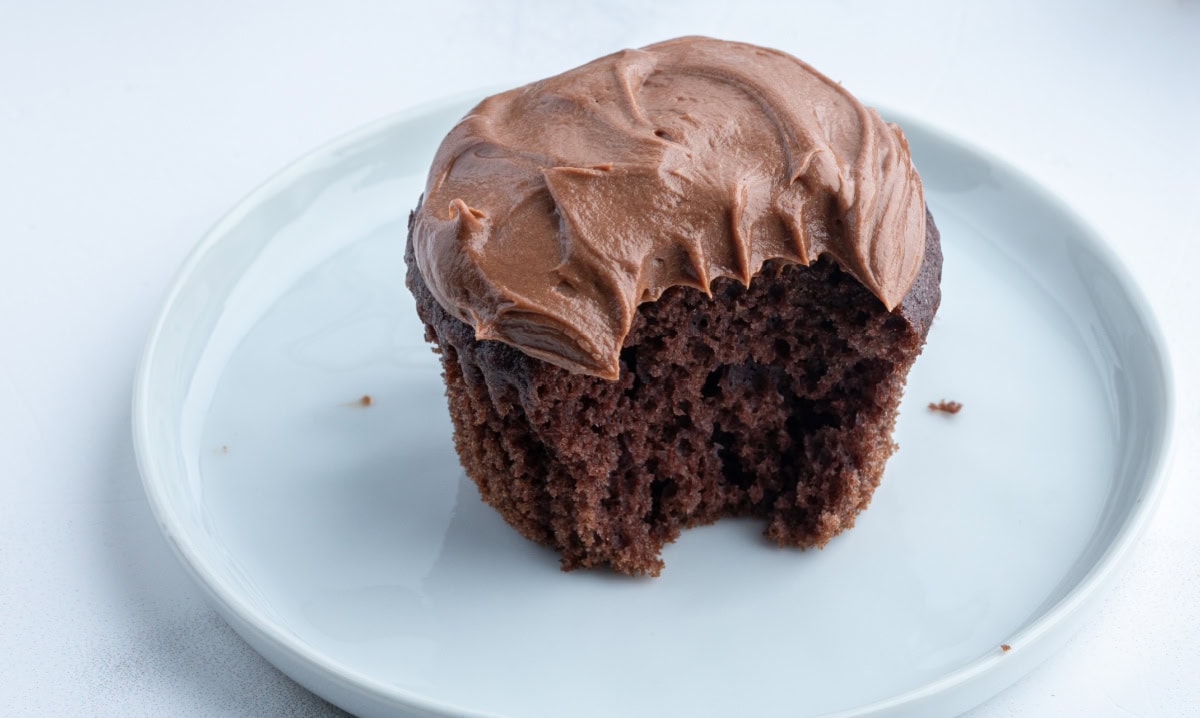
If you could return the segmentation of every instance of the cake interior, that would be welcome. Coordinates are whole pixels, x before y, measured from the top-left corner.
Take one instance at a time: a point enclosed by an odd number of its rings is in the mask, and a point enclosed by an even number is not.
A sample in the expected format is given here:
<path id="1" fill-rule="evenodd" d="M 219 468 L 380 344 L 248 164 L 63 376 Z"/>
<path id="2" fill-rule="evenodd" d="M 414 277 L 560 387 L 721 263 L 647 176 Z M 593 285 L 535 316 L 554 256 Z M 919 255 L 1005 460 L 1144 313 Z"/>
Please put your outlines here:
<path id="1" fill-rule="evenodd" d="M 605 564 L 624 573 L 657 575 L 662 567 L 661 548 L 687 528 L 730 516 L 754 516 L 766 521 L 765 535 L 781 546 L 820 547 L 851 524 L 870 499 L 894 446 L 891 436 L 905 377 L 925 338 L 900 312 L 890 313 L 859 282 L 827 260 L 808 266 L 769 264 L 746 287 L 733 279 L 716 280 L 709 296 L 695 288 L 675 287 L 642 306 L 622 351 L 619 381 L 571 373 L 494 341 L 476 341 L 471 329 L 446 313 L 429 294 L 410 261 L 409 278 L 430 339 L 441 351 L 457 448 L 468 475 L 478 484 L 482 497 L 524 536 L 560 550 L 564 569 Z"/>

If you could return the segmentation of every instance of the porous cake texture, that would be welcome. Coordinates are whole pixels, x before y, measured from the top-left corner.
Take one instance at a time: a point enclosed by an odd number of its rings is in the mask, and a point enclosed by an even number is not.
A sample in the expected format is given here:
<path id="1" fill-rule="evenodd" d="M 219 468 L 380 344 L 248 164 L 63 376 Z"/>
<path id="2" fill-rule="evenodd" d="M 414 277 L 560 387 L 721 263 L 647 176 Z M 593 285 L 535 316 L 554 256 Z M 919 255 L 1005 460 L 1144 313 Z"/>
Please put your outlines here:
<path id="1" fill-rule="evenodd" d="M 921 350 L 940 297 L 941 247 L 932 217 L 927 217 L 924 261 L 919 276 L 897 310 L 889 313 L 858 281 L 826 259 L 809 266 L 771 263 L 746 286 L 730 278 L 715 281 L 710 297 L 696 288 L 676 287 L 641 307 L 622 348 L 618 381 L 571 372 L 495 340 L 476 340 L 473 328 L 449 315 L 429 292 L 408 248 L 408 281 L 429 339 L 440 352 L 459 457 L 482 497 L 525 537 L 559 550 L 563 569 L 604 565 L 625 573 L 658 575 L 663 566 L 660 549 L 687 527 L 710 523 L 723 516 L 753 516 L 766 521 L 765 536 L 782 546 L 819 547 L 852 524 L 867 504 L 895 447 L 891 436 L 907 372 Z"/>

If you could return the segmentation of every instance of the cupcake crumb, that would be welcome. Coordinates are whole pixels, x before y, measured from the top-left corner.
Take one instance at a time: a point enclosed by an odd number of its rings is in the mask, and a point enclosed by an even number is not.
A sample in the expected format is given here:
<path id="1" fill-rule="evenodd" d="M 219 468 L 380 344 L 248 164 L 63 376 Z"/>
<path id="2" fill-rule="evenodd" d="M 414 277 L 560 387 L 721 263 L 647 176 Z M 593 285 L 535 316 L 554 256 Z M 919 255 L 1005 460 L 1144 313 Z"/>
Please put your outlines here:
<path id="1" fill-rule="evenodd" d="M 928 407 L 930 411 L 945 413 L 953 415 L 958 413 L 963 407 L 962 403 L 955 401 L 943 399 L 937 402 L 933 402 L 929 403 Z"/>

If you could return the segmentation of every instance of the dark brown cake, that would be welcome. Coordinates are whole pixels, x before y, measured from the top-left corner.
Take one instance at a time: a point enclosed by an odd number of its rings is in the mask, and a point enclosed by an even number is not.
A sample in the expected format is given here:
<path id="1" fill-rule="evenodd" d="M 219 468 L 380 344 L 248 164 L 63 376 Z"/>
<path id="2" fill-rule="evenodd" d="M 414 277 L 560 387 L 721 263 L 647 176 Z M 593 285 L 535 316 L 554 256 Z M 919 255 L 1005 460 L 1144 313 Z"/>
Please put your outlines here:
<path id="1" fill-rule="evenodd" d="M 701 38 L 686 38 L 604 58 L 560 76 L 490 98 L 465 117 L 440 147 L 423 201 L 410 219 L 406 277 L 429 341 L 440 351 L 458 454 L 485 501 L 527 538 L 558 549 L 564 569 L 604 565 L 625 573 L 657 575 L 663 566 L 659 551 L 685 528 L 740 514 L 766 520 L 765 536 L 785 546 L 820 546 L 853 524 L 881 479 L 907 371 L 920 352 L 938 305 L 942 257 L 937 229 L 927 212 L 903 135 L 828 79 L 784 53 Z"/>
<path id="2" fill-rule="evenodd" d="M 617 382 L 569 372 L 497 341 L 475 339 L 473 329 L 445 312 L 429 292 L 414 262 L 410 234 L 407 281 L 427 328 L 426 337 L 441 353 L 456 447 L 468 476 L 478 485 L 483 499 L 527 538 L 560 550 L 563 569 L 605 565 L 626 573 L 659 575 L 661 547 L 688 527 L 710 523 L 723 516 L 748 515 L 767 520 L 766 536 L 783 546 L 820 546 L 852 523 L 868 502 L 896 445 L 890 439 L 907 372 L 921 350 L 940 297 L 941 251 L 935 223 L 928 216 L 925 258 L 918 279 L 895 313 L 889 312 L 859 282 L 824 259 L 809 267 L 773 264 L 745 287 L 730 278 L 715 281 L 711 299 L 695 288 L 673 287 L 656 302 L 642 304 L 621 354 L 621 376 Z"/>

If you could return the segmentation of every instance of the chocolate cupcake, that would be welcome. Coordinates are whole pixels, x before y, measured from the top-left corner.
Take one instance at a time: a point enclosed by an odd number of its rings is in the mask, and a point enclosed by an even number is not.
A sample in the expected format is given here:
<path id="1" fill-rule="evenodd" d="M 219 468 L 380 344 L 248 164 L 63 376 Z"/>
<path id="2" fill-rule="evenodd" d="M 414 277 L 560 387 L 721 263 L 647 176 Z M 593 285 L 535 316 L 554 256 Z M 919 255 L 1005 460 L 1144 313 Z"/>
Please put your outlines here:
<path id="1" fill-rule="evenodd" d="M 760 517 L 771 540 L 786 546 L 820 546 L 851 525 L 872 496 L 894 447 L 891 436 L 907 372 L 920 352 L 939 301 L 940 241 L 902 132 L 823 75 L 788 54 L 751 45 L 692 37 L 620 52 L 551 78 L 484 99 L 451 131 L 437 152 L 422 201 L 410 219 L 406 276 L 429 341 L 440 351 L 458 454 L 483 498 L 523 535 L 560 551 L 563 569 L 603 565 L 628 574 L 659 574 L 661 548 L 686 528 L 733 515 Z"/>

